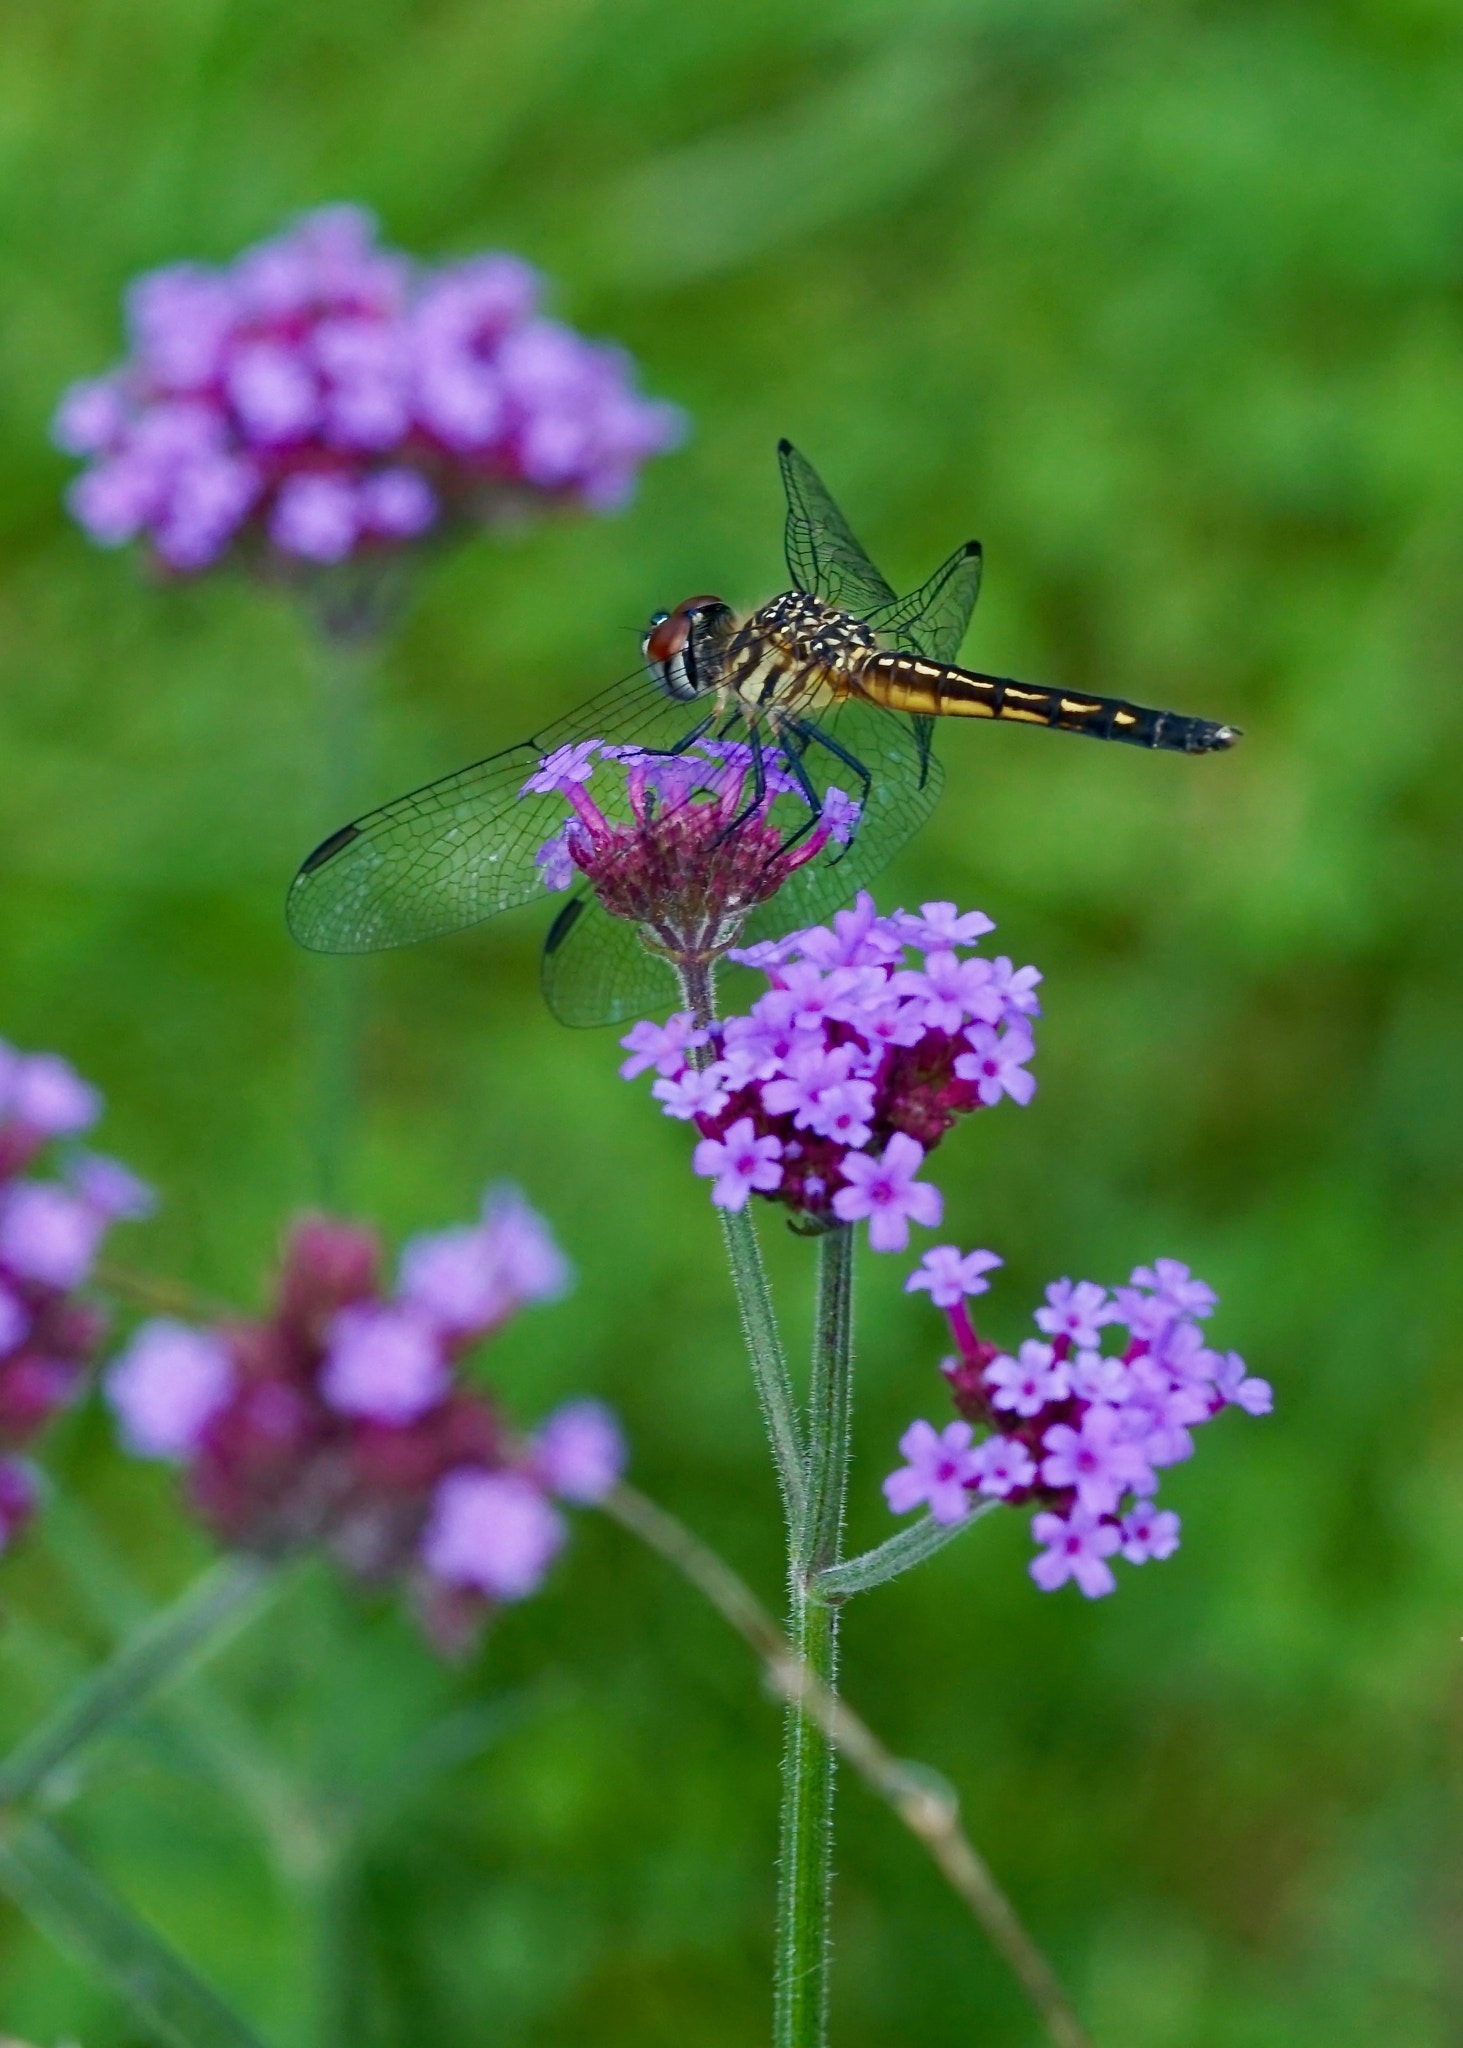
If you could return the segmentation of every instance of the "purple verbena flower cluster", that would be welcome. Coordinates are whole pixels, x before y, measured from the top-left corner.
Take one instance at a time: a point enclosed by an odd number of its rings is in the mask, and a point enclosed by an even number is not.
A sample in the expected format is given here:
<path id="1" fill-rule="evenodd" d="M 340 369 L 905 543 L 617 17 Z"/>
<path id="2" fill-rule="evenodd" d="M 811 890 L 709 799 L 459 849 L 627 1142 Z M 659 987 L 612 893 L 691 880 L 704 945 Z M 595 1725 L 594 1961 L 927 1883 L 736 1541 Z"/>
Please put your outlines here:
<path id="1" fill-rule="evenodd" d="M 639 1022 L 622 1041 L 630 1055 L 619 1070 L 626 1079 L 654 1067 L 653 1092 L 669 1116 L 692 1120 L 701 1134 L 693 1169 L 713 1180 L 712 1201 L 739 1210 L 754 1191 L 823 1226 L 867 1219 L 871 1247 L 884 1252 L 904 1249 L 911 1221 L 933 1228 L 942 1218 L 939 1190 L 916 1177 L 928 1154 L 958 1117 L 1008 1097 L 1025 1105 L 1035 1092 L 1031 1019 L 1039 1013 L 1036 969 L 970 954 L 975 942 L 995 928 L 986 916 L 939 901 L 883 917 L 865 892 L 832 922 L 730 954 L 731 958 L 766 971 L 771 986 L 749 1011 L 699 1033 L 685 1013 L 661 1025 Z"/>
<path id="2" fill-rule="evenodd" d="M 335 204 L 310 213 L 222 268 L 182 262 L 138 277 L 126 297 L 130 355 L 116 371 L 69 388 L 53 423 L 58 445 L 91 464 L 69 491 L 70 510 L 93 539 L 110 547 L 145 534 L 157 561 L 176 574 L 203 571 L 239 541 L 262 541 L 279 564 L 319 565 L 402 545 L 453 519 L 477 520 L 557 499 L 609 510 L 627 498 L 641 463 L 681 438 L 681 414 L 636 393 L 629 359 L 541 313 L 541 277 L 518 257 L 491 253 L 429 269 L 377 244 L 375 218 L 358 206 Z"/>
<path id="3" fill-rule="evenodd" d="M 394 1290 L 382 1286 L 380 1246 L 372 1232 L 321 1217 L 299 1223 L 289 1241 L 270 1317 L 201 1329 L 164 1317 L 144 1323 L 106 1373 L 106 1388 L 125 1446 L 136 1454 L 185 1463 L 192 1502 L 224 1543 L 276 1555 L 318 1541 L 359 1579 L 406 1583 L 431 1640 L 447 1651 L 468 1643 L 488 1608 L 535 1592 L 567 1534 L 552 1497 L 588 1504 L 603 1498 L 619 1477 L 625 1450 L 614 1416 L 595 1401 L 564 1406 L 526 1444 L 513 1436 L 490 1401 L 460 1382 L 461 1356 L 531 1303 L 555 1298 L 568 1286 L 569 1269 L 544 1223 L 513 1191 L 491 1192 L 479 1222 L 416 1237 L 403 1249 Z"/>
<path id="4" fill-rule="evenodd" d="M 1171 1556 L 1179 1544 L 1179 1516 L 1155 1505 L 1159 1471 L 1192 1455 L 1192 1429 L 1233 1405 L 1254 1416 L 1271 1412 L 1270 1384 L 1248 1374 L 1240 1355 L 1206 1348 L 1199 1325 L 1217 1305 L 1213 1291 L 1176 1260 L 1135 1269 L 1127 1286 L 1109 1291 L 1091 1282 L 1054 1281 L 1034 1317 L 1041 1336 L 1021 1342 L 1014 1355 L 977 1336 L 966 1299 L 989 1289 L 984 1274 L 1002 1262 L 993 1254 L 938 1246 L 906 1282 L 907 1291 L 926 1289 L 947 1314 L 958 1349 L 942 1366 L 961 1418 L 940 1430 L 917 1420 L 899 1441 L 906 1463 L 883 1482 L 886 1499 L 896 1515 L 924 1504 L 936 1520 L 953 1524 L 967 1517 L 975 1497 L 1042 1506 L 1031 1527 L 1041 1550 L 1029 1568 L 1038 1587 L 1052 1591 L 1072 1579 L 1087 1597 L 1101 1597 L 1116 1587 L 1109 1559 L 1118 1554 L 1135 1564 Z M 1124 1325 L 1128 1338 L 1115 1355 L 1103 1355 L 1104 1330 Z"/>
<path id="5" fill-rule="evenodd" d="M 522 796 L 563 795 L 571 813 L 534 856 L 546 888 L 567 890 L 582 873 L 609 914 L 636 923 L 649 942 L 674 958 L 709 960 L 732 944 L 748 914 L 831 843 L 846 845 L 857 826 L 861 806 L 839 788 L 827 790 L 820 814 L 802 834 L 782 834 L 769 815 L 780 795 L 803 796 L 800 786 L 786 770 L 764 762 L 762 795 L 756 796 L 751 747 L 747 743 L 703 738 L 681 754 L 655 753 L 590 739 L 561 747 L 543 758 L 523 787 Z M 603 809 L 587 791 L 598 756 L 623 772 L 624 788 L 605 795 Z"/>
<path id="6" fill-rule="evenodd" d="M 27 1171 L 56 1141 L 74 1140 L 97 1120 L 102 1098 L 62 1057 L 48 1053 L 22 1054 L 0 1040 L 0 1449 L 13 1452 L 29 1444 L 56 1412 L 76 1397 L 106 1325 L 100 1307 L 77 1296 L 90 1277 L 101 1242 L 114 1222 L 146 1216 L 154 1205 L 151 1191 L 120 1162 L 71 1147 L 59 1154 L 57 1176 L 40 1178 Z M 4 1549 L 34 1510 L 36 1482 L 24 1461 L 0 1454 L 0 1549 Z"/>

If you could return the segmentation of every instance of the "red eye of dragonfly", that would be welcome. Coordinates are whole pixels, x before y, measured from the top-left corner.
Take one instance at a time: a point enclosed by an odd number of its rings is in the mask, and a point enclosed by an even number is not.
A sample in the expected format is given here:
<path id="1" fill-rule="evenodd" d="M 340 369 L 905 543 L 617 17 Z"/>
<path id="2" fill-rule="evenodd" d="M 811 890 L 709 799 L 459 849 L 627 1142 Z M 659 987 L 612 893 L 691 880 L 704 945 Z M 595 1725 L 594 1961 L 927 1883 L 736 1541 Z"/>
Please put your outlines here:
<path id="1" fill-rule="evenodd" d="M 690 635 L 692 614 L 701 607 L 722 605 L 723 600 L 711 594 L 701 594 L 684 601 L 652 628 L 645 645 L 646 655 L 655 662 L 668 662 L 683 650 Z"/>

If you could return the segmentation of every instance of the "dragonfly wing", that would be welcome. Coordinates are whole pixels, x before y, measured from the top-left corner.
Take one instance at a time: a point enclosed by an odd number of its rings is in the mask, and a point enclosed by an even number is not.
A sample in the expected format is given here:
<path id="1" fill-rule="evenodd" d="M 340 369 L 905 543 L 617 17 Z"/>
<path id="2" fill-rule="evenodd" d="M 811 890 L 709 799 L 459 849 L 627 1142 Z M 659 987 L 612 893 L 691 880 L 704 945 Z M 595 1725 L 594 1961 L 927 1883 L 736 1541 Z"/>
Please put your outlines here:
<path id="1" fill-rule="evenodd" d="M 848 846 L 833 846 L 795 873 L 771 901 L 753 913 L 747 924 L 745 944 L 821 921 L 867 886 L 925 821 L 938 799 L 943 778 L 939 763 L 922 743 L 919 728 L 928 722 L 908 719 L 866 700 L 851 697 L 801 727 L 813 737 L 797 741 L 803 763 L 820 793 L 833 785 L 862 800 L 864 809 Z M 866 797 L 853 764 L 864 770 L 869 779 Z"/>
<path id="2" fill-rule="evenodd" d="M 644 673 L 624 679 L 523 742 L 394 800 L 342 828 L 308 856 L 290 888 L 286 915 L 292 935 L 311 951 L 363 954 L 457 931 L 536 896 L 543 886 L 533 857 L 569 814 L 562 795 L 519 795 L 542 757 L 570 741 L 594 738 L 652 748 L 671 745 L 688 727 L 687 708 L 667 699 Z"/>
<path id="3" fill-rule="evenodd" d="M 779 461 L 787 503 L 785 549 L 788 567 L 794 586 L 860 618 L 895 601 L 894 591 L 868 558 L 813 467 L 786 439 L 779 443 Z"/>
<path id="4" fill-rule="evenodd" d="M 867 623 L 892 647 L 922 655 L 931 660 L 949 664 L 956 662 L 979 591 L 982 571 L 981 543 L 971 540 L 958 549 L 917 589 L 867 618 Z"/>
<path id="5" fill-rule="evenodd" d="M 545 940 L 540 981 L 547 1004 L 561 1024 L 578 1027 L 598 1026 L 670 1012 L 679 998 L 674 972 L 666 961 L 643 947 L 635 925 L 607 914 L 588 891 L 580 891 L 565 904 Z"/>

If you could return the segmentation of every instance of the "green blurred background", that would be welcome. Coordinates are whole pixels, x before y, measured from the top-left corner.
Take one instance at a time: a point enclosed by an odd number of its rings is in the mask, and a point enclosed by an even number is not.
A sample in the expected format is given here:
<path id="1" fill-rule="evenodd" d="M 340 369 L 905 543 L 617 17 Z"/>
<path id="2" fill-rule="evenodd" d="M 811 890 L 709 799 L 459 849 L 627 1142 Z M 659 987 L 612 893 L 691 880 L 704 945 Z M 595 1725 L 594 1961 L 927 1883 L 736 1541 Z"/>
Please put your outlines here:
<path id="1" fill-rule="evenodd" d="M 568 318 L 623 340 L 695 427 L 623 517 L 474 542 L 430 571 L 382 669 L 372 798 L 474 758 L 630 667 L 645 614 L 705 586 L 750 602 L 781 586 L 775 438 L 804 446 L 901 588 L 969 532 L 987 544 L 987 585 L 965 653 L 976 665 L 1238 721 L 1249 736 L 1230 757 L 1153 757 L 1010 728 L 950 732 L 941 809 L 879 890 L 883 907 L 939 894 L 991 912 L 1006 950 L 1046 972 L 1037 1101 L 965 1125 L 938 1156 L 951 1236 L 1007 1256 L 988 1319 L 1009 1338 L 1055 1274 L 1116 1280 L 1157 1253 L 1185 1258 L 1222 1293 L 1218 1333 L 1277 1384 L 1273 1419 L 1225 1418 L 1165 1483 L 1185 1548 L 1097 1605 L 1034 1592 L 1023 1516 L 994 1521 L 848 1616 L 847 1688 L 896 1749 L 935 1766 L 1104 2044 L 1425 2048 L 1463 2040 L 1463 1422 L 1453 1317 L 1463 1310 L 1458 647 L 1463 605 L 1463 10 L 1446 0 L 1211 5 L 1110 0 L 814 0 L 812 4 L 458 0 L 10 0 L 0 72 L 0 952 L 5 1036 L 66 1051 L 109 1095 L 103 1140 L 165 1190 L 162 1215 L 126 1242 L 134 1264 L 257 1302 L 281 1221 L 310 1196 L 302 984 L 338 970 L 292 952 L 279 909 L 295 861 L 323 830 L 309 639 L 289 602 L 222 577 L 164 590 L 69 527 L 45 424 L 60 386 L 118 354 L 118 291 L 136 269 L 189 254 L 220 259 L 308 203 L 358 197 L 424 256 L 511 246 L 551 271 Z M 466 1671 L 440 1671 L 403 1618 L 309 1578 L 219 1664 L 219 1679 L 278 1755 L 335 1795 L 443 1710 L 504 1692 L 518 1717 L 485 1756 L 411 1791 L 362 1855 L 355 1901 L 366 2044 L 737 2048 L 766 2040 L 778 1723 L 740 1643 L 617 1529 L 584 1519 L 546 1595 L 509 1615 Z M 574 1297 L 522 1320 L 483 1365 L 522 1415 L 590 1389 L 627 1417 L 637 1478 L 714 1540 L 771 1597 L 780 1579 L 775 1503 L 705 1190 L 689 1179 L 687 1135 L 617 1080 L 614 1035 L 565 1033 L 539 1003 L 537 910 L 369 968 L 368 1104 L 348 1205 L 399 1235 L 466 1215 L 486 1178 L 513 1174 L 556 1223 L 580 1270 Z M 310 1918 L 236 1809 L 156 1730 L 111 1750 L 67 1825 L 102 1870 L 285 2048 L 311 2039 Z M 837 2041 L 1027 2044 L 1041 2035 L 1001 1965 L 891 1817 L 848 1786 L 839 1855 Z M 853 1539 L 887 1533 L 877 1485 L 912 1414 L 942 1415 L 937 1318 L 899 1293 L 907 1261 L 865 1259 Z M 0 1572 L 0 1733 L 17 1734 L 103 1641 L 44 1529 Z M 93 1411 L 56 1433 L 51 1464 L 90 1503 L 111 1558 L 160 1598 L 204 1559 L 163 1474 L 120 1466 Z M 124 2010 L 7 1908 L 0 1921 L 0 2024 L 102 2048 L 141 2038 Z M 805 1342 L 809 1249 L 767 1230 L 792 1342 Z"/>

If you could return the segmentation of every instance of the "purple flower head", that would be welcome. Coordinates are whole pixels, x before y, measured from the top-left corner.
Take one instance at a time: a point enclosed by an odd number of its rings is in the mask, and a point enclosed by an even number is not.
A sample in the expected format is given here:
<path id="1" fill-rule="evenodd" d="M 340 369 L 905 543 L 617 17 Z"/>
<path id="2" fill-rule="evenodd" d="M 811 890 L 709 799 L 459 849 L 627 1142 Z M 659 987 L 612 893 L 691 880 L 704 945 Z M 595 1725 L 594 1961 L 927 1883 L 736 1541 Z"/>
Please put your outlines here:
<path id="1" fill-rule="evenodd" d="M 328 1351 L 319 1383 L 324 1401 L 339 1413 L 397 1426 L 412 1422 L 444 1397 L 451 1377 L 436 1327 L 417 1307 L 364 1304 L 341 1309 L 330 1325 Z"/>
<path id="2" fill-rule="evenodd" d="M 623 1471 L 628 1456 L 624 1435 L 612 1411 L 598 1400 L 582 1399 L 566 1404 L 552 1413 L 533 1438 L 533 1470 L 551 1492 L 579 1505 L 596 1505 L 612 1491 Z"/>
<path id="3" fill-rule="evenodd" d="M 1066 1519 L 1048 1511 L 1033 1517 L 1032 1529 L 1035 1540 L 1046 1548 L 1029 1565 L 1030 1576 L 1043 1591 L 1054 1591 L 1073 1578 L 1086 1598 L 1099 1598 L 1114 1591 L 1116 1582 L 1107 1560 L 1119 1547 L 1122 1539 L 1118 1527 L 1077 1505 Z"/>
<path id="4" fill-rule="evenodd" d="M 1080 1505 L 1096 1515 L 1113 1513 L 1124 1491 L 1151 1491 L 1156 1483 L 1140 1445 L 1124 1434 L 1122 1411 L 1101 1403 L 1085 1408 L 1079 1428 L 1057 1423 L 1044 1432 L 1042 1442 L 1047 1454 L 1040 1467 L 1043 1483 L 1059 1492 L 1074 1488 Z"/>
<path id="5" fill-rule="evenodd" d="M 956 1246 L 939 1246 L 925 1252 L 919 1267 L 905 1279 L 905 1292 L 929 1290 L 933 1306 L 952 1309 L 965 1297 L 988 1292 L 990 1282 L 982 1276 L 1004 1264 L 1000 1257 L 989 1251 L 977 1250 L 962 1255 Z"/>
<path id="6" fill-rule="evenodd" d="M 105 1390 L 126 1448 L 137 1456 L 174 1460 L 188 1458 L 196 1448 L 208 1421 L 229 1401 L 236 1377 L 227 1349 L 215 1336 L 167 1318 L 157 1318 L 141 1325 L 126 1348 L 105 1372 Z"/>
<path id="7" fill-rule="evenodd" d="M 437 1487 L 419 1553 L 428 1572 L 450 1584 L 473 1590 L 492 1600 L 506 1602 L 522 1599 L 536 1592 L 567 1535 L 564 1522 L 536 1484 L 523 1473 L 465 1468 L 450 1472 Z"/>
<path id="8" fill-rule="evenodd" d="M 971 1506 L 967 1485 L 979 1474 L 978 1454 L 971 1453 L 972 1428 L 967 1422 L 955 1421 L 938 1433 L 928 1422 L 915 1421 L 900 1440 L 899 1449 L 908 1462 L 884 1479 L 883 1489 L 890 1508 L 898 1515 L 926 1503 L 934 1520 L 948 1524 L 963 1520 Z"/>
<path id="9" fill-rule="evenodd" d="M 74 1289 L 87 1278 L 107 1220 L 83 1199 L 52 1183 L 33 1181 L 13 1182 L 0 1196 L 0 1264 L 19 1278 L 62 1290 Z"/>
<path id="10" fill-rule="evenodd" d="M 114 373 L 71 386 L 52 423 L 56 443 L 90 463 L 68 493 L 72 511 L 94 540 L 112 546 L 145 533 L 158 560 L 178 574 L 201 571 L 245 538 L 265 538 L 278 566 L 304 573 L 360 554 L 400 546 L 447 522 L 461 525 L 565 501 L 604 511 L 625 500 L 641 464 L 682 437 L 680 413 L 638 395 L 627 359 L 538 314 L 538 274 L 512 256 L 480 257 L 427 270 L 377 245 L 375 220 L 361 207 L 321 207 L 219 269 L 180 263 L 138 278 L 126 296 L 130 357 Z"/>
<path id="11" fill-rule="evenodd" d="M 1036 1090 L 1036 1079 L 1024 1069 L 1036 1050 L 1026 1020 L 1019 1017 L 999 1032 L 989 1024 L 975 1023 L 964 1034 L 972 1049 L 955 1060 L 955 1074 L 973 1085 L 982 1103 L 990 1106 L 999 1101 L 1004 1093 L 1022 1107 L 1030 1102 Z"/>
<path id="12" fill-rule="evenodd" d="M 857 1152 L 845 1158 L 842 1168 L 847 1185 L 833 1196 L 834 1213 L 844 1222 L 868 1219 L 870 1246 L 877 1251 L 902 1251 L 907 1247 L 910 1221 L 932 1228 L 940 1222 L 944 1204 L 939 1189 L 914 1179 L 925 1158 L 923 1147 L 903 1132 L 896 1132 L 889 1140 L 879 1160 Z"/>
<path id="13" fill-rule="evenodd" d="M 742 1209 L 752 1191 L 768 1192 L 780 1184 L 783 1143 L 774 1136 L 757 1137 L 751 1117 L 743 1117 L 726 1132 L 724 1140 L 705 1138 L 698 1143 L 693 1158 L 693 1171 L 701 1176 L 714 1178 L 713 1204 L 732 1211 Z"/>
<path id="14" fill-rule="evenodd" d="M 1049 1337 L 1066 1336 L 1074 1346 L 1089 1348 L 1098 1344 L 1100 1330 L 1115 1318 L 1108 1304 L 1106 1290 L 1089 1281 L 1074 1282 L 1065 1278 L 1050 1284 L 1046 1290 L 1046 1305 L 1035 1312 L 1035 1322 Z"/>
<path id="15" fill-rule="evenodd" d="M 1122 1554 L 1130 1563 L 1140 1564 L 1150 1560 L 1165 1560 L 1179 1548 L 1180 1517 L 1174 1511 L 1158 1509 L 1151 1499 L 1136 1504 L 1121 1520 Z"/>
<path id="16" fill-rule="evenodd" d="M 1017 1357 L 999 1355 L 985 1367 L 984 1378 L 994 1407 L 1024 1418 L 1035 1416 L 1047 1405 L 1065 1399 L 1069 1390 L 1066 1365 L 1055 1360 L 1053 1346 L 1033 1339 L 1022 1342 Z"/>

